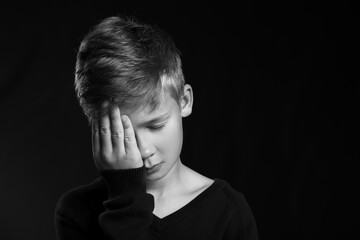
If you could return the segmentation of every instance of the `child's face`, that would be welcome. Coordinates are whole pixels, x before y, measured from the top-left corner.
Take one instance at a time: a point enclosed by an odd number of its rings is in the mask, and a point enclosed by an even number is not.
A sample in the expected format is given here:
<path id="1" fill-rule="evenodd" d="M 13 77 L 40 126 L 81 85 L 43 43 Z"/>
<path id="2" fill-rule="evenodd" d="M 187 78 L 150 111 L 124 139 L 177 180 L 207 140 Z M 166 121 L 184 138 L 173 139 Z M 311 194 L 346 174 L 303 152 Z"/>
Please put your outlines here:
<path id="1" fill-rule="evenodd" d="M 138 110 L 125 109 L 120 109 L 122 115 L 123 114 L 128 115 L 132 123 L 135 133 L 138 147 L 142 156 L 147 173 L 147 180 L 153 181 L 161 179 L 167 175 L 180 158 L 179 158 L 182 146 L 183 136 L 182 121 L 182 117 L 189 115 L 191 113 L 192 103 L 192 92 L 190 87 L 190 92 L 191 98 L 189 103 L 186 95 L 189 95 L 189 91 L 185 92 L 185 100 L 181 101 L 185 104 L 180 107 L 175 100 L 171 97 L 169 93 L 165 91 L 165 97 L 159 108 L 150 113 L 149 107 Z M 160 164 L 157 167 L 153 168 L 156 164 Z"/>

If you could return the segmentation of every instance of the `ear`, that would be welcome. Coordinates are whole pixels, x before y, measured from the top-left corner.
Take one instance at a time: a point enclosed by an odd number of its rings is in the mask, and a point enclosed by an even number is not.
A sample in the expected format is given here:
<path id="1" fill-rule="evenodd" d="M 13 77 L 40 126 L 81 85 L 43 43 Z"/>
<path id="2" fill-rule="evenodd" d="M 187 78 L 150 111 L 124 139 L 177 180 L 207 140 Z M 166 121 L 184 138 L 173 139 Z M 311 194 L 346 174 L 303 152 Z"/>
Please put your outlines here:
<path id="1" fill-rule="evenodd" d="M 182 117 L 186 117 L 190 115 L 192 111 L 193 101 L 194 101 L 192 88 L 189 84 L 185 84 L 184 87 L 184 93 L 180 101 L 181 105 L 181 115 Z"/>

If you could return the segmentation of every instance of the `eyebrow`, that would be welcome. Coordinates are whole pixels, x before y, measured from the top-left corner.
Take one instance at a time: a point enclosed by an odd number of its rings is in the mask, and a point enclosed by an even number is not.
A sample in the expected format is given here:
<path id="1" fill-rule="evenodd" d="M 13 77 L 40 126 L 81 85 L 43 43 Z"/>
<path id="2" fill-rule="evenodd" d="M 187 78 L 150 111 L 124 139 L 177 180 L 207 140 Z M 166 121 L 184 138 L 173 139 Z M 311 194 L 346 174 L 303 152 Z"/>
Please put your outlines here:
<path id="1" fill-rule="evenodd" d="M 144 125 L 149 125 L 159 122 L 167 120 L 170 116 L 168 113 L 165 113 L 152 119 L 141 124 Z"/>

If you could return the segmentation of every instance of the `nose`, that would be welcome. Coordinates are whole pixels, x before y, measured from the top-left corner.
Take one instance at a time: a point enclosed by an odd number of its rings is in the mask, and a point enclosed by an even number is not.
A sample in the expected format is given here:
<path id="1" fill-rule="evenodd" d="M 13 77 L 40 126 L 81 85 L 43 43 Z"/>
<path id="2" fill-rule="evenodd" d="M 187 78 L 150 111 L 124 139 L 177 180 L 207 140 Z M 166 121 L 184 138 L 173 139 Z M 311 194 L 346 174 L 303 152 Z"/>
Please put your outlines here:
<path id="1" fill-rule="evenodd" d="M 150 140 L 148 136 L 146 136 L 146 134 L 135 133 L 137 144 L 138 147 L 143 161 L 149 158 L 155 153 L 155 149 Z"/>

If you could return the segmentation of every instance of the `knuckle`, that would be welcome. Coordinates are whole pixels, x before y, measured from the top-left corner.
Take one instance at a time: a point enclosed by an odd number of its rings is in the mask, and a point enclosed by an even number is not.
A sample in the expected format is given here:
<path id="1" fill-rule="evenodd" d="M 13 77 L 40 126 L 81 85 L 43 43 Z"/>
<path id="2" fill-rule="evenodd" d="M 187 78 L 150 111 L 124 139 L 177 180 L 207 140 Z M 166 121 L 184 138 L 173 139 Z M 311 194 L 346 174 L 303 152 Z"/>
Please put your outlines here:
<path id="1" fill-rule="evenodd" d="M 111 134 L 113 138 L 117 139 L 121 139 L 123 137 L 123 133 L 121 132 L 112 132 Z"/>
<path id="2" fill-rule="evenodd" d="M 127 135 L 125 135 L 124 138 L 125 141 L 128 142 L 133 142 L 134 140 L 131 136 Z"/>
<path id="3" fill-rule="evenodd" d="M 97 136 L 98 134 L 99 136 L 99 130 L 97 129 L 93 129 L 92 131 L 93 135 Z"/>
<path id="4" fill-rule="evenodd" d="M 104 135 L 107 135 L 110 131 L 110 129 L 106 127 L 101 127 L 100 129 L 100 133 Z"/>

